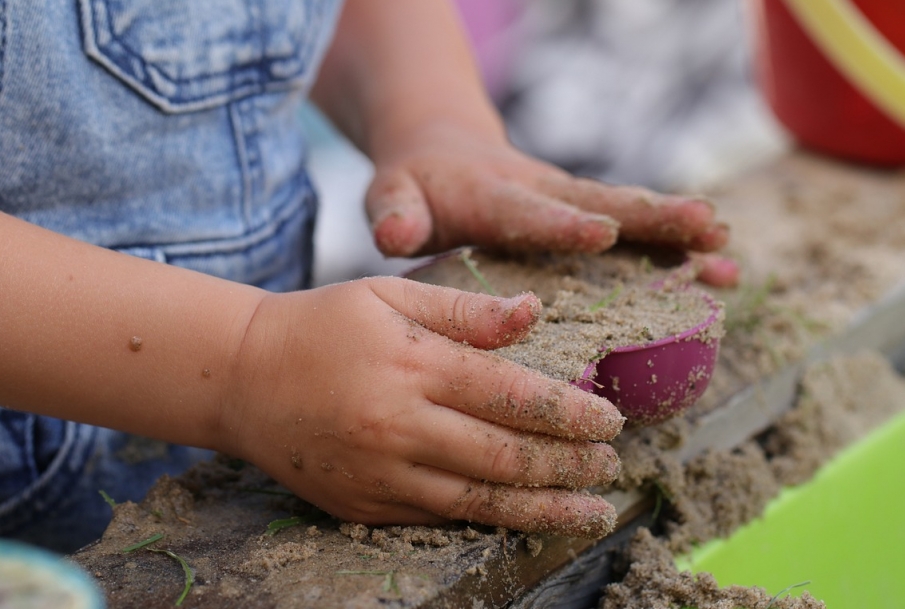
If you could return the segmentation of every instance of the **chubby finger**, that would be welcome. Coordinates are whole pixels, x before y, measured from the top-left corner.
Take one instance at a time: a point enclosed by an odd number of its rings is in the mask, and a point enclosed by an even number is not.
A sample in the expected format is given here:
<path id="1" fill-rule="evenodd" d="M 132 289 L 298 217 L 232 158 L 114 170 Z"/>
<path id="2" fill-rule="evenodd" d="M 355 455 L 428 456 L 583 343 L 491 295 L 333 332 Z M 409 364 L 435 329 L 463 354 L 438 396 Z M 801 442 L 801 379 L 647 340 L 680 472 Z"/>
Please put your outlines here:
<path id="1" fill-rule="evenodd" d="M 551 488 L 520 487 L 479 481 L 428 467 L 420 467 L 413 469 L 405 485 L 420 490 L 407 493 L 412 505 L 452 520 L 462 520 L 534 533 L 597 539 L 609 534 L 615 527 L 617 516 L 615 508 L 601 497 L 588 492 Z M 431 489 L 429 493 L 424 492 L 425 487 Z"/>
<path id="2" fill-rule="evenodd" d="M 715 223 L 705 230 L 691 238 L 687 244 L 687 248 L 692 251 L 704 253 L 705 252 L 714 252 L 724 247 L 729 240 L 730 230 L 728 224 L 721 223 Z"/>
<path id="3" fill-rule="evenodd" d="M 477 230 L 473 231 L 480 236 L 477 244 L 494 249 L 501 249 L 512 252 L 537 251 L 597 253 L 610 248 L 616 241 L 620 226 L 614 218 L 596 210 L 584 210 L 517 183 L 513 182 L 493 187 L 487 192 L 488 202 L 480 209 L 485 216 Z"/>
<path id="4" fill-rule="evenodd" d="M 472 350 L 468 352 L 446 352 L 438 363 L 444 374 L 427 376 L 424 381 L 425 396 L 437 404 L 446 406 L 479 418 L 519 430 L 557 436 L 571 440 L 608 441 L 621 431 L 625 419 L 615 406 L 605 399 L 566 383 L 548 378 L 538 372 L 518 365 L 492 353 Z"/>
<path id="5" fill-rule="evenodd" d="M 463 342 L 482 349 L 492 349 L 518 342 L 525 337 L 539 318 L 542 306 L 539 299 L 529 292 L 510 298 L 505 298 L 474 293 L 407 280 L 391 278 L 377 278 L 370 281 L 371 288 L 379 298 L 406 317 L 427 329 L 457 342 Z"/>
<path id="6" fill-rule="evenodd" d="M 421 250 L 430 238 L 433 230 L 433 223 L 430 211 L 420 186 L 406 171 L 389 171 L 376 174 L 366 194 L 365 203 L 375 242 L 379 250 L 386 256 L 410 256 Z"/>
<path id="7" fill-rule="evenodd" d="M 589 179 L 556 174 L 546 176 L 538 183 L 538 188 L 543 192 L 582 209 L 610 216 L 620 222 L 620 237 L 630 240 L 671 246 L 700 251 L 714 251 L 723 247 L 728 239 L 728 226 L 715 222 L 715 211 L 712 204 L 704 198 L 661 194 L 641 187 L 613 186 Z"/>
<path id="8" fill-rule="evenodd" d="M 470 478 L 513 485 L 557 487 L 576 489 L 612 483 L 620 472 L 620 461 L 613 448 L 606 444 L 582 441 L 571 441 L 540 434 L 517 431 L 469 416 L 451 409 L 428 404 L 393 422 L 394 430 L 392 436 L 399 445 L 398 452 L 411 461 L 462 474 Z"/>

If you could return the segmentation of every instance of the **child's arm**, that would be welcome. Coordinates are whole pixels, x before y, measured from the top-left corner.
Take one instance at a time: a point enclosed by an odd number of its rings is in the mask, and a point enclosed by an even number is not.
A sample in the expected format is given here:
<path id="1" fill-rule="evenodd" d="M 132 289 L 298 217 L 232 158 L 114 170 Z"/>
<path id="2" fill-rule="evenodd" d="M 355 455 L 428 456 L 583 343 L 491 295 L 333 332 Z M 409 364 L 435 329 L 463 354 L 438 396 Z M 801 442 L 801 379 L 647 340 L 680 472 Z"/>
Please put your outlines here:
<path id="1" fill-rule="evenodd" d="M 600 251 L 612 245 L 618 232 L 627 239 L 666 244 L 708 253 L 724 246 L 729 230 L 715 221 L 712 206 L 700 199 L 660 195 L 640 188 L 610 187 L 588 179 L 576 179 L 561 170 L 521 154 L 508 144 L 501 120 L 484 92 L 453 8 L 446 0 L 394 0 L 390 2 L 347 0 L 333 46 L 327 56 L 313 94 L 314 99 L 375 163 L 376 175 L 367 195 L 367 207 L 378 246 L 387 255 L 409 255 L 436 252 L 467 243 L 514 250 L 538 248 L 578 251 Z M 712 261 L 709 278 L 719 284 L 734 281 L 735 268 Z"/>
<path id="2" fill-rule="evenodd" d="M 618 433 L 623 419 L 608 402 L 563 383 L 554 382 L 481 350 L 517 341 L 535 321 L 540 305 L 533 296 L 505 300 L 390 278 L 364 280 L 292 294 L 276 294 L 87 245 L 0 213 L 0 405 L 111 427 L 171 441 L 217 449 L 256 463 L 291 490 L 335 515 L 366 523 L 432 523 L 452 518 L 529 530 L 591 536 L 604 535 L 613 523 L 613 510 L 601 498 L 570 490 L 613 479 L 619 463 L 610 446 L 588 440 L 606 440 Z"/>
<path id="3" fill-rule="evenodd" d="M 0 213 L 0 404 L 50 416 L 91 423 L 195 446 L 214 447 L 218 441 L 220 415 L 216 407 L 222 400 L 244 329 L 262 295 L 259 290 L 85 244 Z"/>

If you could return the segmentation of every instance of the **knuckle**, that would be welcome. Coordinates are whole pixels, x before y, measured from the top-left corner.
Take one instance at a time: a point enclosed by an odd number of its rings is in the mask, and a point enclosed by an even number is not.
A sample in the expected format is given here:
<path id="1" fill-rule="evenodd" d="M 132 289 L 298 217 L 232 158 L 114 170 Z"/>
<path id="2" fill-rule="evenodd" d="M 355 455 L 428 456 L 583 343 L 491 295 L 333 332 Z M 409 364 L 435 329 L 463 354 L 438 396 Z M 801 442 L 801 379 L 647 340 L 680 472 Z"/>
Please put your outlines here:
<path id="1" fill-rule="evenodd" d="M 549 431 L 549 428 L 558 428 L 562 416 L 561 407 L 556 400 L 535 377 L 529 370 L 517 368 L 513 365 L 510 374 L 501 375 L 499 390 L 492 400 L 492 407 L 499 422 L 526 431 Z"/>
<path id="2" fill-rule="evenodd" d="M 486 479 L 501 483 L 512 483 L 518 481 L 523 468 L 524 462 L 521 455 L 521 451 L 510 442 L 490 442 L 485 451 Z"/>
<path id="3" fill-rule="evenodd" d="M 447 321 L 449 322 L 451 331 L 458 333 L 463 333 L 468 330 L 474 307 L 472 295 L 466 292 L 457 291 L 453 297 L 450 310 L 450 315 Z"/>
<path id="4" fill-rule="evenodd" d="M 530 375 L 525 371 L 514 367 L 510 367 L 511 372 L 500 380 L 501 385 L 500 390 L 500 394 L 505 397 L 506 402 L 514 407 L 519 406 L 533 393 L 533 384 Z"/>
<path id="5" fill-rule="evenodd" d="M 372 415 L 361 420 L 357 425 L 348 427 L 346 435 L 349 443 L 356 442 L 358 448 L 392 453 L 400 450 L 407 442 L 407 438 L 411 437 L 412 433 L 407 421 L 412 411 L 407 408 L 402 408 L 397 412 L 387 415 Z"/>
<path id="6" fill-rule="evenodd" d="M 606 459 L 596 447 L 587 445 L 583 443 L 572 444 L 568 452 L 563 454 L 561 462 L 555 468 L 557 486 L 576 489 L 599 483 L 605 483 L 611 481 L 606 463 Z"/>
<path id="7" fill-rule="evenodd" d="M 456 510 L 455 518 L 470 521 L 483 521 L 487 511 L 488 497 L 485 487 L 471 487 L 466 494 Z"/>

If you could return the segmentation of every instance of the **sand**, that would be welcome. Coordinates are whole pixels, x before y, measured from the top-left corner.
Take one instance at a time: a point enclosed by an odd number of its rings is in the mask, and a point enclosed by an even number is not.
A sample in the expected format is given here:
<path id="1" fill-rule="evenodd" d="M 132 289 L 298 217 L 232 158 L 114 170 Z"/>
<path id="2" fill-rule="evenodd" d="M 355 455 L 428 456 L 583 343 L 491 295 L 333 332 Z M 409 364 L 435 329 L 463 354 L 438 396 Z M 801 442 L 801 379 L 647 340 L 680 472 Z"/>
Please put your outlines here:
<path id="1" fill-rule="evenodd" d="M 140 504 L 126 503 L 116 505 L 112 522 L 100 542 L 82 551 L 74 558 L 104 586 L 110 608 L 141 608 L 172 607 L 184 587 L 184 574 L 180 565 L 168 556 L 143 549 L 123 554 L 123 549 L 159 533 L 163 538 L 147 547 L 169 550 L 184 558 L 194 572 L 195 581 L 184 606 L 210 608 L 336 607 L 415 606 L 436 595 L 450 569 L 476 569 L 472 556 L 499 552 L 499 534 L 493 529 L 465 527 L 393 527 L 369 528 L 359 524 L 339 522 L 286 492 L 255 467 L 223 456 L 198 466 L 176 479 L 163 477 Z M 269 535 L 268 524 L 297 520 Z"/>
<path id="2" fill-rule="evenodd" d="M 486 253 L 463 250 L 411 273 L 409 277 L 418 281 L 478 292 L 488 292 L 507 297 L 530 291 L 536 294 L 544 306 L 537 324 L 525 340 L 495 352 L 506 358 L 560 380 L 568 381 L 594 377 L 596 370 L 587 367 L 615 349 L 632 345 L 644 345 L 685 332 L 702 324 L 716 312 L 716 320 L 695 337 L 704 341 L 718 339 L 722 334 L 722 307 L 702 299 L 699 290 L 685 289 L 690 278 L 680 259 L 654 249 L 617 248 L 604 255 L 550 255 L 502 259 Z"/>
<path id="3" fill-rule="evenodd" d="M 658 524 L 664 533 L 657 538 L 642 532 L 623 559 L 625 579 L 605 591 L 600 604 L 607 609 L 680 606 L 694 602 L 700 607 L 750 606 L 764 609 L 770 601 L 758 590 L 716 590 L 709 579 L 674 573 L 669 556 L 695 542 L 727 534 L 757 514 L 781 485 L 805 481 L 834 451 L 902 407 L 903 383 L 876 353 L 860 353 L 818 365 L 803 378 L 797 407 L 763 434 L 728 452 L 703 454 L 683 466 L 668 453 L 682 444 L 698 420 L 739 390 L 801 358 L 811 345 L 846 326 L 856 313 L 905 280 L 905 179 L 900 175 L 844 166 L 800 153 L 713 195 L 734 232 L 732 252 L 744 267 L 743 285 L 736 291 L 712 291 L 726 305 L 725 332 L 713 381 L 704 398 L 683 416 L 651 428 L 624 432 L 612 442 L 624 464 L 619 487 L 659 490 L 665 499 Z M 438 528 L 364 527 L 338 522 L 294 498 L 272 493 L 284 492 L 254 467 L 225 460 L 202 466 L 176 480 L 162 479 L 142 504 L 120 504 L 103 540 L 74 557 L 101 581 L 112 607 L 170 607 L 183 588 L 183 569 L 169 556 L 143 551 L 123 555 L 121 549 L 160 531 L 166 536 L 154 546 L 167 548 L 184 557 L 195 570 L 196 582 L 185 603 L 190 607 L 378 607 L 459 606 L 446 594 L 452 585 L 476 603 L 518 595 L 514 567 L 532 564 L 526 549 L 543 562 L 552 540 L 462 524 Z M 551 312 L 561 291 L 585 295 L 573 282 L 586 279 L 566 265 L 570 282 L 544 290 L 533 285 Z M 676 259 L 646 261 L 636 251 L 630 276 L 676 267 Z M 591 340 L 559 378 L 567 378 L 595 355 L 596 343 Z M 267 536 L 268 522 L 295 516 L 304 522 Z M 593 297 L 608 298 L 615 288 L 603 281 L 590 283 L 602 288 L 570 311 L 581 310 Z M 814 607 L 814 600 L 780 599 L 773 607 Z M 616 282 L 630 288 L 616 263 Z M 491 266 L 475 252 L 482 274 Z M 512 288 L 514 294 L 528 288 L 518 280 Z M 459 261 L 466 282 L 474 278 Z"/>

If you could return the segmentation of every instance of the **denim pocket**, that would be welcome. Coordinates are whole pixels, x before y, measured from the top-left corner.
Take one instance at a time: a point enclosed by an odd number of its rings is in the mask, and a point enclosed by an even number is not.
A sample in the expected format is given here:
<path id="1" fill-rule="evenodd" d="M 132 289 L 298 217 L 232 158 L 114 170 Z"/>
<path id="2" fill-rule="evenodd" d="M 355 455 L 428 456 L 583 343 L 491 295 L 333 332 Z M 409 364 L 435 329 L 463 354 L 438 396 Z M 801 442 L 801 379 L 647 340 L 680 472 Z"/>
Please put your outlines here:
<path id="1" fill-rule="evenodd" d="M 340 2 L 332 0 L 79 0 L 85 52 L 159 108 L 167 112 L 184 112 L 214 107 L 248 95 L 308 86 L 333 27 Z"/>

